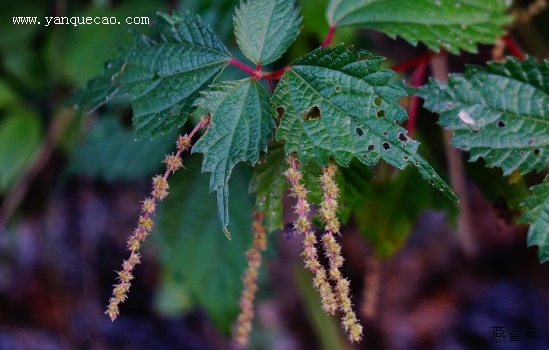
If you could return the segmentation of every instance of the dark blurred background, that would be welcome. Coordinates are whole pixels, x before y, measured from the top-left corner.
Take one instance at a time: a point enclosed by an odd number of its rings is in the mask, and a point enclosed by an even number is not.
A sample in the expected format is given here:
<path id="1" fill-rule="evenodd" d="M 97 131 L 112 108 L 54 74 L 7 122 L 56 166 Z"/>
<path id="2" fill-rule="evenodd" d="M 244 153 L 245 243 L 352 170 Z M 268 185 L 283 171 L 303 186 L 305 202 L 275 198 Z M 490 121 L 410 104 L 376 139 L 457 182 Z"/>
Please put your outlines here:
<path id="1" fill-rule="evenodd" d="M 232 16 L 239 1 L 218 0 L 142 1 L 0 1 L 0 349 L 230 349 L 230 332 L 238 313 L 238 301 L 246 262 L 244 253 L 251 242 L 251 214 L 254 198 L 247 192 L 252 169 L 241 164 L 231 179 L 231 242 L 224 237 L 217 219 L 215 196 L 208 193 L 208 176 L 200 175 L 200 156 L 185 157 L 185 169 L 170 177 L 171 193 L 161 205 L 153 233 L 142 249 L 143 258 L 120 316 L 114 323 L 104 314 L 121 261 L 128 256 L 125 243 L 139 216 L 140 203 L 150 190 L 150 177 L 161 171 L 164 154 L 172 152 L 175 139 L 187 126 L 151 141 L 134 142 L 129 100 L 122 95 L 93 113 L 63 107 L 64 100 L 100 72 L 104 61 L 115 56 L 117 47 L 132 43 L 130 29 L 156 36 L 153 25 L 26 25 L 13 23 L 13 16 L 113 16 L 120 18 L 146 16 L 153 22 L 156 11 L 185 10 L 199 14 L 210 24 L 235 55 L 240 58 L 232 32 Z M 348 217 L 342 233 L 344 273 L 351 281 L 353 301 L 366 331 L 362 344 L 349 344 L 334 317 L 326 317 L 300 258 L 300 238 L 285 239 L 282 231 L 271 234 L 261 270 L 251 349 L 549 349 L 549 266 L 539 264 L 535 248 L 526 248 L 526 227 L 513 224 L 522 211 L 518 204 L 528 196 L 527 188 L 543 176 L 537 173 L 524 178 L 503 177 L 500 170 L 483 168 L 483 164 L 467 163 L 464 169 L 471 224 L 457 234 L 458 209 L 421 182 L 413 169 L 396 172 L 381 164 L 344 190 L 365 195 L 357 216 Z M 387 68 L 425 54 L 426 50 L 372 31 L 338 30 L 332 43 L 346 42 L 387 57 Z M 304 25 L 299 37 L 282 59 L 267 70 L 275 70 L 319 46 L 328 30 L 324 15 L 327 0 L 300 0 Z M 420 152 L 444 174 L 448 161 L 441 130 L 434 116 L 420 109 L 414 137 L 422 141 Z M 527 53 L 541 59 L 548 54 L 547 10 L 531 21 L 511 28 L 511 34 Z M 452 72 L 461 72 L 468 63 L 482 64 L 491 59 L 492 47 L 480 46 L 479 53 L 445 57 Z M 394 82 L 408 81 L 414 67 L 400 72 Z M 245 77 L 241 72 L 229 66 L 223 78 Z M 507 332 L 506 343 L 501 342 L 497 332 Z M 288 208 L 284 221 L 290 222 L 293 216 Z M 516 6 L 526 6 L 531 2 L 522 0 Z"/>

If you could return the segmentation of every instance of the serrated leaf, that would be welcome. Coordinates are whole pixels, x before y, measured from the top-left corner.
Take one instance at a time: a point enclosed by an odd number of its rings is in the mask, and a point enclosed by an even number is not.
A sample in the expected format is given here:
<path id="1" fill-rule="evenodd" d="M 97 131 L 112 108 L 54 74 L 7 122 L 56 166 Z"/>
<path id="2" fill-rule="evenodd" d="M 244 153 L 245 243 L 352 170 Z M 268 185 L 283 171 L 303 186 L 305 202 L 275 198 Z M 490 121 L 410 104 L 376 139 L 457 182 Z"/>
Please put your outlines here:
<path id="1" fill-rule="evenodd" d="M 539 247 L 538 254 L 540 261 L 544 262 L 549 260 L 549 176 L 547 176 L 542 184 L 531 187 L 532 196 L 520 204 L 529 210 L 520 217 L 519 222 L 531 224 L 530 225 L 527 242 L 529 247 L 535 245 Z"/>
<path id="2" fill-rule="evenodd" d="M 88 105 L 92 106 L 90 111 L 94 110 L 106 103 L 118 93 L 120 92 L 122 86 L 120 82 L 121 72 L 125 66 L 129 49 L 125 52 L 121 50 L 118 55 L 117 59 L 109 61 L 105 63 L 102 72 L 100 76 L 91 80 L 87 83 L 85 88 L 70 96 L 65 103 L 66 106 L 74 106 L 77 108 Z"/>
<path id="3" fill-rule="evenodd" d="M 266 91 L 256 80 L 246 79 L 238 81 L 226 82 L 211 86 L 195 103 L 211 113 L 211 123 L 207 131 L 202 138 L 198 140 L 192 149 L 192 153 L 204 153 L 202 172 L 211 172 L 210 183 L 210 191 L 217 190 L 219 216 L 225 233 L 229 221 L 228 212 L 228 180 L 234 166 L 241 161 L 250 161 L 253 165 L 257 162 L 260 150 L 267 150 L 267 139 L 272 136 L 272 130 L 275 125 L 270 113 L 269 98 Z"/>
<path id="4" fill-rule="evenodd" d="M 510 22 L 511 18 L 504 13 L 511 1 L 503 0 L 418 0 L 414 1 L 404 0 L 331 0 L 326 12 L 327 19 L 331 26 L 338 27 L 349 26 L 376 29 L 383 32 L 392 37 L 400 36 L 415 46 L 420 41 L 426 44 L 430 49 L 437 51 L 441 48 L 455 54 L 461 49 L 476 53 L 476 43 L 483 43 L 490 44 L 495 42 L 496 38 L 504 33 L 501 27 Z"/>
<path id="5" fill-rule="evenodd" d="M 251 245 L 252 236 L 251 229 L 253 200 L 247 192 L 250 175 L 248 169 L 237 169 L 231 179 L 231 185 L 234 189 L 234 200 L 239 204 L 231 206 L 231 230 L 238 232 L 230 242 L 219 234 L 220 225 L 212 211 L 215 206 L 215 197 L 208 193 L 208 179 L 200 174 L 199 167 L 200 157 L 191 157 L 187 162 L 185 171 L 170 179 L 170 194 L 159 206 L 158 235 L 154 235 L 160 244 L 160 261 L 163 274 L 162 289 L 170 282 L 182 288 L 189 293 L 191 304 L 202 306 L 208 315 L 218 327 L 228 334 L 239 311 L 238 303 L 242 285 L 240 277 L 246 266 L 245 250 Z"/>
<path id="6" fill-rule="evenodd" d="M 287 50 L 290 45 L 296 38 L 300 29 L 299 25 L 302 18 L 298 16 L 299 10 L 294 7 L 295 0 L 249 0 L 245 3 L 242 2 L 240 8 L 237 9 L 234 18 L 234 29 L 237 43 L 240 48 L 246 57 L 256 64 L 266 65 L 278 59 Z"/>
<path id="7" fill-rule="evenodd" d="M 354 157 L 367 166 L 376 164 L 381 158 L 391 165 L 401 169 L 410 164 L 415 165 L 425 180 L 444 193 L 448 198 L 457 199 L 451 190 L 422 157 L 416 153 L 419 143 L 406 136 L 407 131 L 398 125 L 408 118 L 406 112 L 396 101 L 405 94 L 403 90 L 389 83 L 394 74 L 391 70 L 379 68 L 384 58 L 371 56 L 367 51 L 338 47 L 318 49 L 292 63 L 279 82 L 272 100 L 273 106 L 284 108 L 284 114 L 276 135 L 277 140 L 284 140 L 286 153 L 297 152 L 302 163 L 306 163 L 311 159 L 315 159 L 322 165 L 326 165 L 331 157 L 341 166 L 347 166 Z"/>
<path id="8" fill-rule="evenodd" d="M 198 91 L 208 86 L 228 63 L 230 58 L 230 53 L 208 26 L 198 17 L 194 17 L 188 14 L 181 15 L 175 12 L 172 16 L 159 12 L 156 19 L 158 27 L 162 35 L 162 41 L 158 44 L 142 47 L 134 51 L 123 74 L 122 79 L 123 84 L 127 85 L 127 91 L 131 99 L 134 112 L 133 121 L 136 128 L 138 139 L 155 136 L 169 131 L 174 127 L 182 125 L 193 110 L 193 102 L 198 96 Z"/>
<path id="9" fill-rule="evenodd" d="M 156 43 L 142 35 L 135 35 L 135 43 L 133 47 L 124 49 L 118 59 L 107 63 L 101 76 L 88 83 L 87 88 L 70 99 L 67 103 L 83 105 L 87 104 L 96 105 L 106 102 L 120 89 L 124 89 L 129 94 L 133 109 L 133 122 L 137 132 L 137 139 L 151 138 L 166 133 L 175 127 L 182 125 L 193 110 L 193 103 L 199 95 L 198 91 L 205 89 L 218 75 L 230 60 L 230 53 L 208 26 L 198 17 L 194 17 L 188 14 L 182 15 L 176 12 L 171 16 L 160 11 L 155 21 L 161 35 L 161 41 Z"/>
<path id="10" fill-rule="evenodd" d="M 250 183 L 250 192 L 256 194 L 256 201 L 254 211 L 265 213 L 265 225 L 269 233 L 283 228 L 282 215 L 282 200 L 288 184 L 283 174 L 288 167 L 284 150 L 283 145 L 279 143 L 273 142 L 269 147 L 267 153 L 262 156 L 254 168 L 252 179 Z"/>
<path id="11" fill-rule="evenodd" d="M 468 66 L 464 74 L 451 75 L 447 84 L 430 80 L 428 84 L 415 91 L 425 99 L 425 108 L 440 114 L 439 123 L 453 131 L 454 137 L 452 144 L 457 147 L 470 152 L 471 159 L 484 158 L 488 166 L 500 166 L 506 175 L 518 168 L 523 174 L 535 169 L 539 171 L 547 167 L 549 158 L 549 62 L 536 63 L 531 57 L 522 62 L 510 57 L 506 64 L 490 63 L 487 68 Z"/>

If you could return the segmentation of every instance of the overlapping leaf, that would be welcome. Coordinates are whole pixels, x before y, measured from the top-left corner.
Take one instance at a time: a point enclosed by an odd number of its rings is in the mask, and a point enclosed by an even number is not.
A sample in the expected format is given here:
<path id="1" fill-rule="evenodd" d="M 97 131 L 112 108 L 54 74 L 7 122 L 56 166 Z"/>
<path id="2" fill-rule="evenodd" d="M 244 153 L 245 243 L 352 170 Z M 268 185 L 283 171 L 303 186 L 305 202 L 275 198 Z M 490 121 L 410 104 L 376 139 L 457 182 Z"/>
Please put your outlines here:
<path id="1" fill-rule="evenodd" d="M 240 48 L 246 57 L 256 64 L 265 65 L 275 61 L 287 50 L 289 46 L 296 38 L 300 30 L 299 25 L 302 17 L 298 17 L 299 10 L 294 7 L 295 0 L 249 0 L 245 3 L 241 3 L 241 7 L 237 10 L 234 19 L 234 29 L 237 43 Z"/>
<path id="2" fill-rule="evenodd" d="M 445 194 L 448 198 L 457 199 L 451 190 L 424 159 L 417 154 L 418 143 L 406 136 L 406 130 L 399 126 L 407 117 L 405 110 L 396 101 L 405 94 L 403 90 L 388 83 L 395 72 L 379 68 L 383 58 L 370 56 L 368 52 L 339 46 L 334 48 L 318 49 L 294 62 L 281 79 L 273 97 L 273 107 L 283 107 L 284 114 L 276 136 L 278 140 L 284 140 L 286 153 L 297 152 L 300 160 L 304 163 L 313 158 L 325 166 L 331 157 L 342 166 L 347 166 L 354 157 L 366 165 L 375 165 L 381 157 L 389 164 L 401 169 L 410 164 L 415 165 L 425 180 Z"/>
<path id="3" fill-rule="evenodd" d="M 549 260 L 549 176 L 547 176 L 542 184 L 535 186 L 531 188 L 533 195 L 521 204 L 529 210 L 520 217 L 519 222 L 527 223 L 531 225 L 528 232 L 528 246 L 536 245 L 539 246 L 538 254 L 541 261 L 544 262 Z"/>
<path id="4" fill-rule="evenodd" d="M 425 99 L 425 108 L 440 114 L 440 124 L 452 130 L 454 134 L 453 145 L 470 152 L 472 159 L 484 158 L 488 166 L 499 166 L 507 174 L 518 168 L 523 174 L 534 169 L 539 171 L 547 166 L 549 158 L 549 63 L 545 62 L 539 64 L 530 58 L 522 62 L 511 58 L 504 64 L 490 63 L 487 68 L 469 66 L 464 74 L 451 75 L 447 84 L 432 80 L 416 92 Z"/>
<path id="5" fill-rule="evenodd" d="M 238 81 L 226 82 L 211 86 L 196 103 L 211 113 L 211 124 L 205 134 L 195 145 L 192 150 L 193 153 L 198 152 L 204 154 L 202 172 L 211 172 L 210 185 L 210 191 L 217 190 L 219 216 L 225 233 L 230 237 L 226 228 L 229 222 L 228 213 L 228 180 L 234 166 L 239 162 L 248 160 L 252 163 L 256 163 L 261 149 L 266 150 L 267 145 L 266 140 L 271 137 L 274 124 L 269 107 L 269 98 L 266 91 L 256 80 L 246 79 Z"/>
<path id="6" fill-rule="evenodd" d="M 335 27 L 350 26 L 369 28 L 381 31 L 392 37 L 400 36 L 415 46 L 420 40 L 433 50 L 437 51 L 441 48 L 453 53 L 459 53 L 460 49 L 476 52 L 476 43 L 494 43 L 497 37 L 503 33 L 501 26 L 509 22 L 511 18 L 504 13 L 512 1 L 504 0 L 418 0 L 414 1 L 404 0 L 331 0 L 326 12 L 326 16 L 330 25 Z"/>
<path id="7" fill-rule="evenodd" d="M 218 38 L 200 18 L 176 13 L 171 16 L 158 12 L 157 25 L 162 35 L 162 39 L 160 43 L 141 48 L 132 54 L 122 77 L 122 82 L 127 85 L 127 90 L 131 98 L 134 111 L 133 121 L 136 128 L 138 138 L 153 137 L 161 133 L 166 133 L 174 127 L 183 124 L 192 110 L 192 104 L 198 96 L 198 91 L 208 86 L 219 73 L 228 63 L 230 56 L 228 51 Z"/>
<path id="8" fill-rule="evenodd" d="M 255 211 L 265 213 L 265 225 L 269 233 L 270 232 L 283 228 L 282 215 L 282 201 L 284 193 L 288 186 L 288 184 L 283 174 L 288 167 L 285 157 L 286 157 L 283 146 L 281 144 L 273 142 L 269 147 L 268 152 L 262 156 L 255 168 L 252 179 L 250 183 L 250 192 L 256 193 L 256 198 Z"/>

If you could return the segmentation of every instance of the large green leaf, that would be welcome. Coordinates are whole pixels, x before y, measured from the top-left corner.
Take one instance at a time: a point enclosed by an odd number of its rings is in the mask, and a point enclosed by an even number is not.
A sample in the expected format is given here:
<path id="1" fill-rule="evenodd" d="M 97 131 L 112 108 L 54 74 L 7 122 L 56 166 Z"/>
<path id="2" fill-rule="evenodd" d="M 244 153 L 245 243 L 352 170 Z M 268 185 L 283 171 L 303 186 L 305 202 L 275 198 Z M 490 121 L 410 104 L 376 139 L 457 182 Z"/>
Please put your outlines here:
<path id="1" fill-rule="evenodd" d="M 225 234 L 230 237 L 229 233 L 226 229 L 229 221 L 228 212 L 228 180 L 232 170 L 236 163 L 249 160 L 253 165 L 257 162 L 260 150 L 267 150 L 267 139 L 272 136 L 272 130 L 275 125 L 270 112 L 269 97 L 264 88 L 255 79 L 245 79 L 238 81 L 224 82 L 220 84 L 211 86 L 195 104 L 209 111 L 211 115 L 211 123 L 206 133 L 195 145 L 192 150 L 193 153 L 204 153 L 202 172 L 211 172 L 210 183 L 210 191 L 217 190 L 218 206 L 218 212 Z"/>
<path id="2" fill-rule="evenodd" d="M 248 169 L 237 169 L 231 179 L 231 185 L 234 189 L 234 198 L 238 205 L 231 206 L 231 230 L 238 232 L 230 242 L 218 233 L 221 228 L 218 221 L 213 218 L 212 211 L 215 206 L 215 197 L 208 193 L 208 178 L 200 175 L 199 166 L 200 157 L 191 157 L 187 162 L 185 171 L 176 173 L 170 180 L 170 195 L 160 203 L 158 234 L 153 236 L 159 241 L 162 273 L 162 289 L 179 288 L 189 293 L 191 305 L 201 305 L 219 328 L 228 333 L 239 311 L 238 305 L 242 284 L 240 277 L 246 266 L 245 251 L 252 242 L 251 226 L 252 218 L 251 214 L 253 201 L 247 190 L 250 177 Z M 183 299 L 172 303 L 181 309 L 188 305 L 189 301 Z M 185 295 L 172 295 L 177 298 L 185 298 Z"/>
<path id="3" fill-rule="evenodd" d="M 198 17 L 193 17 L 189 14 L 183 15 L 176 13 L 172 16 L 159 12 L 157 16 L 157 25 L 162 35 L 161 43 L 141 47 L 130 57 L 128 64 L 122 76 L 122 82 L 127 85 L 127 90 L 131 98 L 134 111 L 133 119 L 138 138 L 153 137 L 159 134 L 168 132 L 175 126 L 179 126 L 183 124 L 192 110 L 194 101 L 198 96 L 198 91 L 206 88 L 229 62 L 230 54 L 226 48 L 206 24 Z"/>
<path id="4" fill-rule="evenodd" d="M 352 48 L 338 47 L 318 49 L 292 63 L 281 79 L 273 97 L 273 106 L 282 108 L 284 114 L 276 135 L 277 139 L 286 141 L 285 148 L 287 153 L 296 152 L 303 163 L 307 163 L 311 159 L 315 159 L 322 165 L 326 165 L 331 157 L 341 166 L 348 166 L 351 160 L 355 157 L 364 164 L 369 166 L 377 163 L 381 158 L 391 165 L 401 169 L 411 164 L 416 166 L 424 179 L 451 199 L 457 199 L 452 191 L 425 160 L 416 153 L 419 143 L 406 136 L 407 131 L 399 125 L 407 118 L 407 113 L 396 101 L 405 94 L 403 90 L 389 83 L 394 74 L 391 70 L 379 68 L 384 58 L 370 56 L 366 50 L 356 51 Z"/>
<path id="5" fill-rule="evenodd" d="M 488 166 L 497 166 L 503 169 L 505 175 L 517 169 L 524 173 L 535 169 L 539 171 L 548 166 L 549 154 L 549 62 L 537 63 L 530 58 L 522 62 L 510 57 L 506 64 L 491 63 L 485 68 L 470 65 L 463 74 L 451 75 L 447 84 L 430 80 L 428 84 L 415 92 L 425 99 L 425 108 L 440 114 L 440 123 L 454 132 L 453 145 L 470 152 L 472 159 L 484 158 Z"/>
<path id="6" fill-rule="evenodd" d="M 282 215 L 282 200 L 288 184 L 283 174 L 288 167 L 284 150 L 283 145 L 279 143 L 274 142 L 268 147 L 268 152 L 261 157 L 254 169 L 253 176 L 250 185 L 250 191 L 256 194 L 255 212 L 264 212 L 265 216 L 265 225 L 269 233 L 270 232 L 283 228 Z"/>
<path id="7" fill-rule="evenodd" d="M 547 176 L 542 184 L 535 186 L 531 188 L 533 195 L 521 204 L 529 210 L 520 217 L 519 222 L 527 223 L 531 225 L 528 232 L 528 246 L 536 245 L 539 246 L 538 254 L 541 261 L 544 262 L 549 260 L 549 176 Z"/>
<path id="8" fill-rule="evenodd" d="M 441 48 L 453 53 L 459 53 L 460 49 L 476 52 L 476 43 L 494 43 L 497 37 L 503 33 L 501 26 L 510 22 L 511 18 L 504 14 L 511 1 L 497 0 L 417 0 L 413 1 L 405 0 L 331 0 L 326 12 L 326 16 L 330 25 L 335 27 L 350 26 L 369 28 L 381 31 L 392 37 L 400 36 L 415 46 L 420 40 L 433 50 L 437 51 Z"/>
<path id="9" fill-rule="evenodd" d="M 156 19 L 156 25 L 161 35 L 161 41 L 157 43 L 141 35 L 135 35 L 135 46 L 123 50 L 118 59 L 107 63 L 101 76 L 88 83 L 87 88 L 68 101 L 73 104 L 96 104 L 105 102 L 123 87 L 130 97 L 133 109 L 133 122 L 137 132 L 137 139 L 151 138 L 166 133 L 175 127 L 183 124 L 194 109 L 193 103 L 199 95 L 198 92 L 206 88 L 229 62 L 231 56 L 227 49 L 207 25 L 198 17 L 194 17 L 188 14 L 184 15 L 175 12 L 172 16 L 159 12 Z"/>
<path id="10" fill-rule="evenodd" d="M 108 117 L 99 119 L 96 124 L 71 156 L 69 167 L 70 171 L 80 172 L 94 177 L 101 178 L 107 181 L 140 179 L 147 176 L 164 167 L 161 163 L 165 154 L 171 153 L 175 148 L 176 133 L 172 132 L 150 140 L 135 141 L 135 130 L 122 126 L 117 119 Z"/>
<path id="11" fill-rule="evenodd" d="M 240 48 L 246 57 L 256 64 L 266 65 L 276 60 L 284 53 L 299 34 L 301 17 L 298 17 L 299 10 L 294 7 L 295 0 L 249 0 L 245 3 L 242 2 L 240 8 L 236 10 L 234 21 L 234 29 L 237 43 Z"/>

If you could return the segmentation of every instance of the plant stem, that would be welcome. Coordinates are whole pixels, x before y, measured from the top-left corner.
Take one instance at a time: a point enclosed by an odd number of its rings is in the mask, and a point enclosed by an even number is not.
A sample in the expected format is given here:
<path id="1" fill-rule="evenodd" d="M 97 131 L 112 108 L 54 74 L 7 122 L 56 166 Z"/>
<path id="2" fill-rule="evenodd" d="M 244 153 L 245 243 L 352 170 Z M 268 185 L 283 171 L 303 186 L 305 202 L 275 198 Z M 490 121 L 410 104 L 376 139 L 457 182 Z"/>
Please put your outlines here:
<path id="1" fill-rule="evenodd" d="M 419 106 L 419 97 L 415 94 L 411 99 L 408 112 L 409 118 L 406 126 L 407 126 L 408 133 L 411 137 L 415 132 L 417 121 L 417 114 Z M 427 70 L 427 61 L 421 61 L 413 73 L 411 77 L 410 82 L 413 87 L 417 87 L 421 86 L 423 80 Z"/>
<path id="2" fill-rule="evenodd" d="M 329 30 L 327 34 L 324 42 L 322 45 L 323 48 L 328 46 L 330 45 L 336 30 L 336 27 L 334 26 L 330 26 Z"/>
<path id="3" fill-rule="evenodd" d="M 389 68 L 398 73 L 417 66 L 421 63 L 430 61 L 431 59 L 435 54 L 433 51 L 427 51 L 427 52 L 421 55 L 408 60 L 393 66 Z"/>
<path id="4" fill-rule="evenodd" d="M 253 76 L 255 76 L 258 74 L 254 70 L 245 64 L 234 58 L 231 58 L 229 62 L 231 64 L 239 68 L 249 74 Z"/>
<path id="5" fill-rule="evenodd" d="M 526 56 L 525 54 L 513 37 L 507 34 L 502 37 L 503 40 L 505 44 L 508 49 L 510 54 L 522 61 L 525 60 Z"/>

